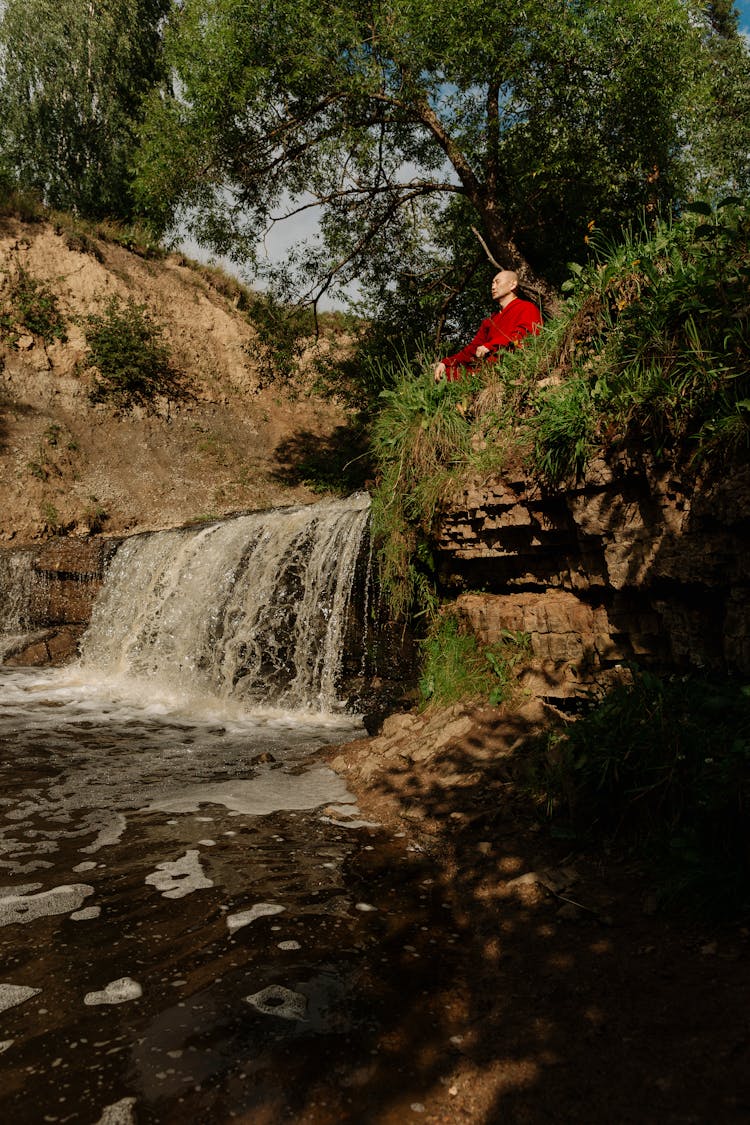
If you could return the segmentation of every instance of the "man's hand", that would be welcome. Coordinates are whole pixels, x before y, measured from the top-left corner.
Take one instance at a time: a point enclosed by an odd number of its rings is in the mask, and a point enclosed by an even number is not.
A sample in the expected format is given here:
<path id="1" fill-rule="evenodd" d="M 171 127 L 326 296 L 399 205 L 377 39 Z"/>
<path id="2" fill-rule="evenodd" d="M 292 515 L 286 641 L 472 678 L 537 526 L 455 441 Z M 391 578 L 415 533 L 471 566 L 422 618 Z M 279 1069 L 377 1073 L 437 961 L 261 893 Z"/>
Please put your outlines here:
<path id="1" fill-rule="evenodd" d="M 476 349 L 475 354 L 478 359 L 481 359 L 490 354 L 490 349 L 484 345 L 479 345 Z"/>
<path id="2" fill-rule="evenodd" d="M 442 362 L 438 362 L 434 367 L 434 381 L 437 383 L 446 378 L 446 365 Z"/>

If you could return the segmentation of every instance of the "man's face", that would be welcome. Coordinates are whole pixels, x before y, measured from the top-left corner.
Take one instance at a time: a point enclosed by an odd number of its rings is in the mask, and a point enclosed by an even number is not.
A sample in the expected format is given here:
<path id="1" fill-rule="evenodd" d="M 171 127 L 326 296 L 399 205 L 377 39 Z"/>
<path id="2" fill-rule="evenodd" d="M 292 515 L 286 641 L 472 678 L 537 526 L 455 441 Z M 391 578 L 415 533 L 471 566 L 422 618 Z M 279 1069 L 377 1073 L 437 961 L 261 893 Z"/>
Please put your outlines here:
<path id="1" fill-rule="evenodd" d="M 492 299 L 499 300 L 511 293 L 515 286 L 515 276 L 509 271 L 500 271 L 493 279 L 491 289 Z"/>

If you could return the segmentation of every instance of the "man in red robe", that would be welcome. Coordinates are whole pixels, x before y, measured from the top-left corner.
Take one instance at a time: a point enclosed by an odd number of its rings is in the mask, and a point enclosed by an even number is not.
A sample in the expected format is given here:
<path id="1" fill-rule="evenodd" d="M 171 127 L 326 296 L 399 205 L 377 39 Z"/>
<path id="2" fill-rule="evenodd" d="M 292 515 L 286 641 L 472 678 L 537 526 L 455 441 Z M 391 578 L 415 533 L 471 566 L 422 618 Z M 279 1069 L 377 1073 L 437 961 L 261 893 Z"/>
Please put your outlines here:
<path id="1" fill-rule="evenodd" d="M 473 340 L 457 353 L 442 360 L 434 366 L 434 375 L 436 383 L 445 378 L 449 381 L 459 381 L 464 371 L 475 371 L 484 362 L 495 362 L 501 349 L 518 346 L 526 335 L 538 332 L 542 322 L 540 311 L 536 305 L 517 296 L 518 278 L 516 272 L 503 270 L 494 277 L 492 283 L 492 297 L 500 303 L 499 311 L 483 321 Z"/>

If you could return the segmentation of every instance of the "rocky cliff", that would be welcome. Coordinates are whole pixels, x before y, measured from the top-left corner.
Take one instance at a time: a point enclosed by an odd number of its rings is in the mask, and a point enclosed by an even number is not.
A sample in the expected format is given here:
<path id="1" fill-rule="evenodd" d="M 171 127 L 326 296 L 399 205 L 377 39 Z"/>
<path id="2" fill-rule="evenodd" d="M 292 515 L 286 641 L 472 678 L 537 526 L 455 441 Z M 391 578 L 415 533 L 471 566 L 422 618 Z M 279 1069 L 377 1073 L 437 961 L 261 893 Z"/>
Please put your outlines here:
<path id="1" fill-rule="evenodd" d="M 621 456 L 592 463 L 583 480 L 570 487 L 546 490 L 520 470 L 467 489 L 440 521 L 437 539 L 442 582 L 458 592 L 458 607 L 480 638 L 492 643 L 505 631 L 529 633 L 535 659 L 524 680 L 537 694 L 553 699 L 573 696 L 608 686 L 630 661 L 661 669 L 705 670 L 709 674 L 747 674 L 750 670 L 750 610 L 748 600 L 750 573 L 750 468 L 707 479 L 675 475 L 673 470 L 646 457 Z"/>

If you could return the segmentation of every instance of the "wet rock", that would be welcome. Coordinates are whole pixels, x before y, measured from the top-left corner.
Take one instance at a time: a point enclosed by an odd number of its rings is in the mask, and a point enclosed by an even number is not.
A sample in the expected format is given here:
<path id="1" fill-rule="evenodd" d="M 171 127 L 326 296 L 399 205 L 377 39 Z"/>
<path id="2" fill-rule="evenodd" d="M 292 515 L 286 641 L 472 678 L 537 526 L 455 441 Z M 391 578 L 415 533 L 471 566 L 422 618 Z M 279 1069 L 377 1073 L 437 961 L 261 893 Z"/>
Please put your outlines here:
<path id="1" fill-rule="evenodd" d="M 556 913 L 558 918 L 569 921 L 578 921 L 583 918 L 584 912 L 575 904 L 571 902 L 566 902 L 560 907 Z"/>
<path id="2" fill-rule="evenodd" d="M 268 751 L 263 752 L 258 754 L 251 758 L 250 764 L 254 766 L 256 765 L 272 763 L 276 761 L 276 759 L 273 754 Z"/>
<path id="3" fill-rule="evenodd" d="M 116 1005 L 142 997 L 142 986 L 130 977 L 123 977 L 109 983 L 103 990 L 91 992 L 85 995 L 84 1004 L 88 1006 L 107 1005 Z"/>
<path id="4" fill-rule="evenodd" d="M 27 986 L 7 984 L 0 984 L 0 1012 L 5 1011 L 26 1001 L 41 992 L 41 989 Z M 6 1046 L 9 1046 L 12 1041 L 8 1041 Z"/>
<path id="5" fill-rule="evenodd" d="M 273 985 L 246 997 L 245 1001 L 265 1015 L 272 1015 L 289 1020 L 304 1020 L 307 1008 L 307 1000 L 305 996 L 278 985 Z"/>

